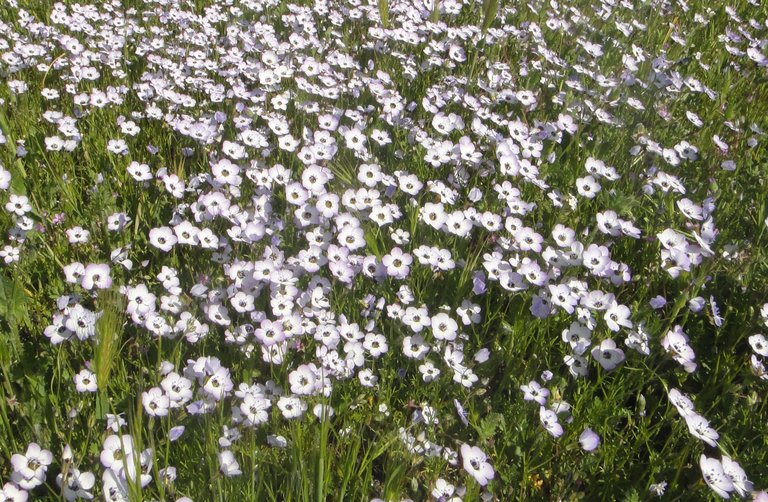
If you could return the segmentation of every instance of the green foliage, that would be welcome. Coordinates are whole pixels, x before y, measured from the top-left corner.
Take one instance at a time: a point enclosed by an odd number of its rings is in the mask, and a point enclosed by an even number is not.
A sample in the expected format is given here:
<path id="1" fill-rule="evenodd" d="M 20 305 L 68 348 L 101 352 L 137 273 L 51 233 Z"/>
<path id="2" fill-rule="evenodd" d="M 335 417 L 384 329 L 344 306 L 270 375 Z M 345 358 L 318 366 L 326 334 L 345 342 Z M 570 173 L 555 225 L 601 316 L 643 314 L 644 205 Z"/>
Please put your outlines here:
<path id="1" fill-rule="evenodd" d="M 154 481 L 145 488 L 130 486 L 134 500 L 172 500 L 185 494 L 197 500 L 367 500 L 371 498 L 426 500 L 438 476 L 449 476 L 467 485 L 466 501 L 480 497 L 481 488 L 443 457 L 425 458 L 407 451 L 399 434 L 413 431 L 412 413 L 426 405 L 437 408 L 441 422 L 417 432 L 448 438 L 446 445 L 455 450 L 470 436 L 491 458 L 498 476 L 491 485 L 499 500 L 648 500 L 648 486 L 664 479 L 677 499 L 701 500 L 712 496 L 702 481 L 696 458 L 704 450 L 666 399 L 668 388 L 685 387 L 722 436 L 718 452 L 735 456 L 755 481 L 768 479 L 768 409 L 764 383 L 750 373 L 747 339 L 760 316 L 755 306 L 768 298 L 767 166 L 765 143 L 749 149 L 746 134 L 732 134 L 731 149 L 744 153 L 734 174 L 718 169 L 721 154 L 713 144 L 702 144 L 700 168 L 682 166 L 676 171 L 697 201 L 712 196 L 717 205 L 721 242 L 735 245 L 737 252 L 718 255 L 691 274 L 674 280 L 659 266 L 659 244 L 649 239 L 675 219 L 674 199 L 641 195 L 642 175 L 653 160 L 625 153 L 645 134 L 664 144 L 691 137 L 711 138 L 724 118 L 765 125 L 768 83 L 745 79 L 726 68 L 727 53 L 712 40 L 726 26 L 726 13 L 716 4 L 690 0 L 692 13 L 709 6 L 718 11 L 707 28 L 693 24 L 688 13 L 673 22 L 686 27 L 687 46 L 671 43 L 672 21 L 647 5 L 638 5 L 638 16 L 648 27 L 634 36 L 649 54 L 660 54 L 720 93 L 713 103 L 682 88 L 678 100 L 657 104 L 652 94 L 642 111 L 622 116 L 623 126 L 609 129 L 587 124 L 558 148 L 556 161 L 543 173 L 551 186 L 564 186 L 583 174 L 584 159 L 593 155 L 622 168 L 622 184 L 572 208 L 565 204 L 554 218 L 542 200 L 531 216 L 547 230 L 560 221 L 592 231 L 583 241 L 594 239 L 597 208 L 609 208 L 650 231 L 636 242 L 617 242 L 611 253 L 632 261 L 634 282 L 618 292 L 647 321 L 654 355 L 630 357 L 620 371 L 609 373 L 593 367 L 588 378 L 572 379 L 563 368 L 564 349 L 559 336 L 572 320 L 561 314 L 543 321 L 530 316 L 531 301 L 492 284 L 482 298 L 483 321 L 466 329 L 467 343 L 492 349 L 491 359 L 479 369 L 483 391 L 459 388 L 446 376 L 425 386 L 414 363 L 395 351 L 374 363 L 380 384 L 372 391 L 344 381 L 322 403 L 331 403 L 336 415 L 317 421 L 311 413 L 296 423 L 280 420 L 274 408 L 270 427 L 246 429 L 233 448 L 244 474 L 236 479 L 225 478 L 218 470 L 219 439 L 231 418 L 231 406 L 187 423 L 183 442 L 162 444 L 174 422 L 144 415 L 140 394 L 160 381 L 160 363 L 170 360 L 178 369 L 200 353 L 221 356 L 237 382 L 288 379 L 283 368 L 266 368 L 224 342 L 219 331 L 193 351 L 181 340 L 158 340 L 132 327 L 126 317 L 124 296 L 116 288 L 102 291 L 93 299 L 100 314 L 93 343 L 52 346 L 43 334 L 58 296 L 71 291 L 62 279 L 62 267 L 72 262 L 107 261 L 111 250 L 130 244 L 134 269 L 129 272 L 113 264 L 115 283 L 154 281 L 161 268 L 158 251 L 147 244 L 148 230 L 170 219 L 172 210 L 160 183 L 138 185 L 124 172 L 129 160 L 107 153 L 105 144 L 115 136 L 117 117 L 129 116 L 135 103 L 98 111 L 83 119 L 84 140 L 73 155 L 45 151 L 44 140 L 50 129 L 38 120 L 48 106 L 38 94 L 52 77 L 35 74 L 37 86 L 24 96 L 6 95 L 0 111 L 0 127 L 8 140 L 0 159 L 13 176 L 9 192 L 29 195 L 38 227 L 28 235 L 30 252 L 0 272 L 0 481 L 8 479 L 10 457 L 35 440 L 58 456 L 65 444 L 75 445 L 77 459 L 97 465 L 107 414 L 124 412 L 132 434 L 143 447 L 156 446 Z M 453 72 L 474 92 L 484 59 L 509 63 L 520 89 L 535 87 L 546 77 L 527 61 L 529 39 L 505 45 L 468 48 L 468 63 L 455 69 L 432 67 L 411 80 L 403 74 L 397 55 L 363 49 L 355 57 L 392 76 L 406 100 L 420 100 L 428 88 Z M 455 307 L 473 290 L 472 272 L 481 268 L 488 241 L 498 237 L 482 230 L 466 241 L 419 226 L 417 209 L 406 207 L 403 228 L 455 253 L 464 265 L 446 273 L 416 268 L 408 282 L 418 302 Z M 551 368 L 563 369 L 548 385 L 555 399 L 567 399 L 575 411 L 563 437 L 554 440 L 542 431 L 536 407 L 522 402 L 519 387 Z M 208 169 L 207 151 L 185 158 L 178 152 L 186 145 L 159 122 L 145 133 L 160 150 L 156 163 L 181 176 Z M 674 324 L 684 324 L 696 353 L 708 354 L 699 373 L 687 374 L 661 353 L 659 340 Z M 497 0 L 485 0 L 461 15 L 478 19 L 483 33 L 504 22 L 544 24 L 546 17 L 519 6 L 518 18 L 509 19 Z M 360 311 L 360 299 L 368 291 L 395 303 L 399 284 L 386 280 L 374 288 L 360 279 L 351 289 L 334 282 L 332 296 L 340 311 Z M 194 284 L 202 274 L 217 273 L 207 256 L 176 250 L 167 258 L 180 272 L 182 284 Z M 691 298 L 710 295 L 723 300 L 723 326 L 716 329 L 710 315 L 693 316 L 687 307 Z M 356 187 L 356 159 L 339 156 L 330 166 L 334 187 Z M 76 393 L 71 382 L 86 360 L 91 362 L 100 390 L 94 398 Z M 63 227 L 51 224 L 52 215 L 66 213 L 67 226 L 80 225 L 92 231 L 91 245 L 69 246 Z M 381 258 L 394 245 L 387 231 L 375 229 L 365 232 L 366 252 Z M 623 70 L 621 49 L 606 44 L 599 71 L 618 76 Z M 403 342 L 403 327 L 381 316 L 376 323 L 394 350 Z M 587 453 L 578 448 L 578 434 L 589 425 L 603 438 L 597 453 Z M 115 210 L 128 212 L 134 220 L 120 233 L 106 232 L 103 222 Z M 703 128 L 660 117 L 656 105 L 668 107 L 668 116 L 679 117 L 688 109 L 700 110 Z M 407 167 L 425 180 L 439 177 L 417 151 Z M 549 41 L 571 63 L 582 57 L 571 40 Z M 348 47 L 355 48 L 362 28 L 348 21 L 342 30 Z M 394 29 L 389 0 L 376 0 L 383 27 Z M 671 302 L 661 313 L 652 312 L 647 302 L 661 290 Z M 157 471 L 172 464 L 179 470 L 176 485 L 163 483 Z M 265 248 L 234 243 L 236 252 L 255 260 Z M 711 52 L 711 68 L 696 67 L 693 49 Z M 548 107 L 556 91 L 572 100 L 572 90 L 546 88 L 540 107 Z M 404 132 L 393 138 L 398 150 L 418 149 Z M 35 0 L 28 8 L 43 20 L 51 5 Z M 459 420 L 451 395 L 466 406 L 468 428 Z M 283 435 L 287 448 L 268 447 L 267 435 Z M 433 0 L 430 21 L 441 22 L 441 1 Z M 23 138 L 30 154 L 16 159 L 15 143 Z M 403 168 L 401 159 L 385 158 L 388 173 Z M 608 21 L 586 37 L 617 31 Z M 284 235 L 285 248 L 299 247 L 297 235 Z M 491 196 L 481 209 L 503 211 Z M 148 141 L 136 138 L 130 149 L 145 150 Z M 131 55 L 132 71 L 138 77 L 141 60 Z M 413 115 L 425 124 L 430 116 L 419 108 Z M 293 210 L 282 200 L 274 210 L 286 214 Z M 16 22 L 4 5 L 0 20 Z M 652 62 L 644 61 L 638 74 L 649 74 Z M 585 14 L 591 12 L 592 2 L 577 2 Z M 363 91 L 355 107 L 373 99 Z M 46 493 L 51 500 L 60 496 L 52 486 Z M 285 5 L 263 16 L 283 15 Z M 217 275 L 210 280 L 218 287 L 225 282 Z M 296 171 L 300 167 L 286 159 L 285 166 Z M 471 183 L 487 183 L 475 173 Z M 418 201 L 433 200 L 426 190 Z M 520 186 L 526 198 L 534 188 Z M 105 75 L 103 85 L 118 84 Z M 610 333 L 594 332 L 598 340 Z"/>
<path id="2" fill-rule="evenodd" d="M 389 4 L 388 0 L 377 0 L 378 4 L 379 15 L 383 26 L 385 27 L 389 27 Z"/>
<path id="3" fill-rule="evenodd" d="M 498 9 L 498 0 L 483 0 L 483 18 L 482 29 L 484 33 L 490 28 L 494 21 L 496 17 Z"/>

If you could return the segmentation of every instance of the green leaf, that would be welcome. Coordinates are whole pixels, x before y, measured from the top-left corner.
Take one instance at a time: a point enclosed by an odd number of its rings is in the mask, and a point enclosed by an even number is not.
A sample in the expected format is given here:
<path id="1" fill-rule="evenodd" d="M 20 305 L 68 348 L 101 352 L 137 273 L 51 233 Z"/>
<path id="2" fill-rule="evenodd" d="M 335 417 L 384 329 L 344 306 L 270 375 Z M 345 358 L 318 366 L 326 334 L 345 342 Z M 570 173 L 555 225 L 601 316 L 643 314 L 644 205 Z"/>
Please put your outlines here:
<path id="1" fill-rule="evenodd" d="M 376 238 L 371 231 L 367 231 L 369 232 L 365 232 L 364 237 L 369 249 L 379 258 L 381 258 L 382 254 L 381 250 L 379 246 Z"/>
<path id="2" fill-rule="evenodd" d="M 506 424 L 504 416 L 500 413 L 490 413 L 488 416 L 482 419 L 478 431 L 483 441 L 488 439 L 495 435 L 498 429 L 504 430 Z"/>
<path id="3" fill-rule="evenodd" d="M 25 168 L 21 159 L 17 159 L 14 165 L 11 166 L 10 170 L 12 177 L 10 187 L 12 192 L 19 195 L 26 195 L 26 186 L 23 180 L 27 179 L 27 173 Z"/>
<path id="4" fill-rule="evenodd" d="M 434 4 L 433 9 L 430 16 L 430 21 L 434 23 L 438 23 L 440 16 L 440 0 L 433 0 Z"/>
<path id="5" fill-rule="evenodd" d="M 107 395 L 106 390 L 102 390 L 98 395 L 96 402 L 96 416 L 99 420 L 104 419 L 107 413 L 110 413 L 109 403 Z"/>
<path id="6" fill-rule="evenodd" d="M 642 500 L 641 499 L 638 493 L 635 489 L 632 489 L 627 492 L 624 495 L 623 501 L 626 502 L 639 502 Z"/>
<path id="7" fill-rule="evenodd" d="M 381 21 L 384 27 L 389 27 L 389 5 L 388 0 L 378 0 L 378 8 Z"/>
<path id="8" fill-rule="evenodd" d="M 483 34 L 485 34 L 492 24 L 496 17 L 498 9 L 498 0 L 484 0 L 483 5 L 483 16 L 484 14 L 482 29 Z"/>

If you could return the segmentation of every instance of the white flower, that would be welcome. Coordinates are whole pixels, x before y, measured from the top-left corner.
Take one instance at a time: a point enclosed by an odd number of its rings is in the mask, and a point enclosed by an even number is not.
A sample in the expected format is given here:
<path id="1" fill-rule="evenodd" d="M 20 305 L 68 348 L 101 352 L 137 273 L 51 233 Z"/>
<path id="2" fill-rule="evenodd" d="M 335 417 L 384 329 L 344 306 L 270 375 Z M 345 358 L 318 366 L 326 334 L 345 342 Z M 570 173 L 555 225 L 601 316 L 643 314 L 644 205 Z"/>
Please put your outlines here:
<path id="1" fill-rule="evenodd" d="M 748 340 L 751 347 L 754 352 L 759 355 L 764 357 L 768 357 L 768 342 L 765 337 L 761 334 L 757 334 L 749 337 Z"/>
<path id="2" fill-rule="evenodd" d="M 119 231 L 123 229 L 132 220 L 127 214 L 118 212 L 110 215 L 107 220 L 107 226 L 110 231 Z"/>
<path id="3" fill-rule="evenodd" d="M 542 386 L 536 381 L 531 381 L 529 384 L 520 386 L 520 390 L 524 393 L 524 401 L 534 401 L 540 405 L 546 404 L 547 397 L 550 395 L 550 391 Z"/>
<path id="4" fill-rule="evenodd" d="M 168 438 L 169 436 L 169 441 L 173 442 L 179 439 L 183 434 L 185 430 L 185 426 L 175 426 L 175 427 L 170 428 Z"/>
<path id="5" fill-rule="evenodd" d="M 289 374 L 289 382 L 291 386 L 291 392 L 298 395 L 311 395 L 316 393 L 320 389 L 321 381 L 318 379 L 317 370 L 314 365 L 305 365 L 300 366 Z"/>
<path id="6" fill-rule="evenodd" d="M 687 395 L 681 393 L 678 389 L 674 388 L 670 389 L 668 394 L 670 402 L 674 405 L 681 416 L 685 418 L 695 415 L 695 408 L 694 404 Z"/>
<path id="7" fill-rule="evenodd" d="M 439 340 L 449 340 L 447 341 L 455 340 L 458 329 L 458 325 L 456 321 L 451 318 L 445 313 L 441 312 L 431 318 L 431 327 L 434 337 Z"/>
<path id="8" fill-rule="evenodd" d="M 591 354 L 594 359 L 607 371 L 611 371 L 624 361 L 625 357 L 624 352 L 620 349 L 616 347 L 616 343 L 611 339 L 606 339 L 601 342 L 600 346 L 593 347 Z"/>
<path id="9" fill-rule="evenodd" d="M 28 499 L 28 492 L 15 486 L 10 482 L 4 484 L 0 490 L 0 500 L 11 502 L 26 502 Z"/>
<path id="10" fill-rule="evenodd" d="M 178 243 L 181 244 L 196 245 L 198 242 L 198 236 L 200 229 L 188 221 L 182 221 L 173 228 Z"/>
<path id="11" fill-rule="evenodd" d="M 689 432 L 695 437 L 705 442 L 713 447 L 717 447 L 717 440 L 719 439 L 719 435 L 716 430 L 711 427 L 707 419 L 695 413 L 685 416 L 686 423 L 689 429 Z"/>
<path id="12" fill-rule="evenodd" d="M 168 415 L 168 411 L 170 406 L 170 399 L 159 387 L 155 387 L 142 393 L 142 403 L 145 411 L 149 416 L 156 417 L 154 416 L 160 417 Z"/>
<path id="13" fill-rule="evenodd" d="M 127 144 L 124 140 L 120 139 L 109 139 L 107 146 L 107 150 L 112 153 L 117 154 L 124 155 L 128 153 L 128 148 Z"/>
<path id="14" fill-rule="evenodd" d="M 486 454 L 479 448 L 475 446 L 471 446 L 465 443 L 461 446 L 460 450 L 464 469 L 482 486 L 486 486 L 488 482 L 494 478 L 495 474 L 493 467 L 488 463 Z"/>
<path id="15" fill-rule="evenodd" d="M 74 378 L 74 382 L 76 386 L 77 391 L 81 393 L 90 392 L 92 393 L 97 391 L 98 387 L 97 388 L 96 375 L 88 369 L 82 369 Z"/>
<path id="16" fill-rule="evenodd" d="M 57 485 L 63 488 L 64 495 L 67 501 L 73 501 L 79 498 L 86 499 L 92 499 L 93 495 L 90 491 L 95 484 L 95 476 L 89 472 L 82 472 L 78 469 L 70 466 L 65 477 L 63 473 L 59 473 L 56 478 Z"/>
<path id="17" fill-rule="evenodd" d="M 571 323 L 570 327 L 564 330 L 563 331 L 561 336 L 563 341 L 569 343 L 573 351 L 578 355 L 582 355 L 591 344 L 591 336 L 592 332 L 587 328 L 578 322 L 575 321 Z"/>
<path id="18" fill-rule="evenodd" d="M 744 497 L 749 493 L 753 491 L 753 486 L 752 482 L 748 480 L 746 473 L 740 465 L 727 456 L 722 456 L 722 464 L 724 472 L 731 480 L 735 490 L 739 496 Z"/>
<path id="19" fill-rule="evenodd" d="M 604 318 L 610 330 L 615 332 L 620 330 L 622 326 L 630 329 L 634 326 L 630 319 L 631 312 L 627 306 L 615 303 L 605 313 Z"/>
<path id="20" fill-rule="evenodd" d="M 591 428 L 586 428 L 582 433 L 579 438 L 579 443 L 582 448 L 586 451 L 593 451 L 599 446 L 600 442 L 600 438 Z"/>
<path id="21" fill-rule="evenodd" d="M 112 286 L 111 270 L 109 264 L 89 264 L 83 269 L 81 285 L 84 289 L 89 290 L 96 288 L 97 289 L 106 289 Z"/>
<path id="22" fill-rule="evenodd" d="M 277 406 L 281 411 L 284 418 L 289 419 L 300 418 L 307 409 L 307 404 L 296 396 L 281 396 L 278 401 Z"/>
<path id="23" fill-rule="evenodd" d="M 6 210 L 18 216 L 22 216 L 28 212 L 32 210 L 32 206 L 29 204 L 29 200 L 26 196 L 22 195 L 11 194 L 8 201 L 5 206 Z"/>
<path id="24" fill-rule="evenodd" d="M 165 376 L 160 385 L 165 392 L 169 399 L 171 408 L 176 408 L 180 407 L 187 402 L 192 399 L 192 382 L 188 379 L 172 371 Z"/>
<path id="25" fill-rule="evenodd" d="M 5 245 L 1 251 L 0 249 L 0 256 L 5 264 L 10 264 L 19 261 L 20 257 L 20 248 L 15 246 Z"/>
<path id="26" fill-rule="evenodd" d="M 426 344 L 424 338 L 421 334 L 419 334 L 404 337 L 402 343 L 403 353 L 406 357 L 418 360 L 420 360 L 424 358 L 430 350 L 430 346 Z"/>
<path id="27" fill-rule="evenodd" d="M 173 230 L 169 227 L 161 227 L 157 228 L 153 228 L 149 233 L 149 240 L 151 244 L 165 252 L 170 251 L 177 242 L 177 238 L 174 234 Z"/>
<path id="28" fill-rule="evenodd" d="M 104 472 L 102 476 L 104 499 L 109 502 L 129 502 L 128 485 L 124 477 L 120 475 L 112 469 L 108 468 Z"/>
<path id="29" fill-rule="evenodd" d="M 120 428 L 128 424 L 126 421 L 121 415 L 123 414 L 117 414 L 117 415 L 106 413 L 107 425 L 107 429 L 112 431 L 116 433 L 119 432 Z"/>
<path id="30" fill-rule="evenodd" d="M 358 373 L 358 378 L 362 386 L 371 388 L 376 386 L 378 381 L 378 377 L 373 373 L 371 369 L 365 368 Z"/>
<path id="31" fill-rule="evenodd" d="M 433 381 L 437 379 L 441 372 L 431 361 L 426 361 L 418 367 L 422 377 L 423 382 L 429 382 Z"/>
<path id="32" fill-rule="evenodd" d="M 312 412 L 314 416 L 320 420 L 328 419 L 334 416 L 335 412 L 333 408 L 329 405 L 321 403 L 317 403 L 313 408 Z"/>
<path id="33" fill-rule="evenodd" d="M 442 478 L 438 478 L 435 483 L 435 486 L 431 493 L 432 496 L 439 501 L 449 500 L 454 493 L 455 489 L 454 485 L 449 483 Z"/>
<path id="34" fill-rule="evenodd" d="M 233 453 L 229 450 L 224 450 L 218 454 L 220 465 L 220 469 L 223 474 L 228 477 L 238 476 L 242 474 L 239 464 L 236 459 Z"/>
<path id="35" fill-rule="evenodd" d="M 77 304 L 67 310 L 67 317 L 65 323 L 65 327 L 76 334 L 79 340 L 85 340 L 96 335 L 96 324 L 102 313 L 95 313 L 83 307 L 79 304 Z"/>
<path id="36" fill-rule="evenodd" d="M 52 453 L 48 450 L 43 449 L 36 443 L 30 443 L 27 448 L 25 454 L 13 454 L 11 458 L 11 465 L 13 469 L 11 473 L 11 481 L 24 490 L 30 490 L 42 484 L 45 480 L 47 470 L 53 459 Z"/>
<path id="37" fill-rule="evenodd" d="M 649 492 L 654 495 L 660 497 L 665 493 L 667 486 L 667 482 L 661 480 L 661 482 L 653 484 L 649 486 Z"/>
<path id="38" fill-rule="evenodd" d="M 556 412 L 541 406 L 539 412 L 541 422 L 544 427 L 553 437 L 558 438 L 563 434 L 564 430 L 563 428 L 559 423 Z"/>
<path id="39" fill-rule="evenodd" d="M 695 362 L 695 354 L 693 350 L 688 344 L 688 337 L 682 330 L 682 326 L 676 325 L 672 330 L 668 331 L 666 335 L 661 339 L 662 346 L 687 372 L 691 373 L 695 371 L 697 366 Z"/>
<path id="40" fill-rule="evenodd" d="M 0 190 L 6 190 L 10 187 L 11 177 L 12 179 L 11 173 L 0 166 Z"/>
<path id="41" fill-rule="evenodd" d="M 588 369 L 587 360 L 583 357 L 577 354 L 573 354 L 564 356 L 564 363 L 568 366 L 570 374 L 576 378 L 581 377 L 585 377 L 588 373 Z"/>
<path id="42" fill-rule="evenodd" d="M 86 230 L 79 226 L 77 226 L 66 230 L 66 235 L 67 233 L 69 243 L 73 244 L 80 243 L 87 243 L 89 239 L 90 233 L 88 230 Z"/>
<path id="43" fill-rule="evenodd" d="M 727 499 L 730 498 L 730 494 L 735 488 L 731 479 L 724 471 L 722 463 L 718 460 L 714 458 L 709 458 L 702 454 L 699 461 L 703 477 L 707 485 L 719 496 Z"/>
<path id="44" fill-rule="evenodd" d="M 101 463 L 105 468 L 120 472 L 124 469 L 127 457 L 133 452 L 133 446 L 132 437 L 126 434 L 120 435 L 111 434 L 104 441 L 100 458 Z"/>
<path id="45" fill-rule="evenodd" d="M 577 178 L 576 183 L 577 190 L 580 195 L 589 199 L 592 199 L 600 192 L 601 188 L 600 184 L 596 181 L 594 177 L 590 175 L 588 175 L 582 178 Z"/>
<path id="46" fill-rule="evenodd" d="M 761 360 L 753 353 L 750 358 L 750 364 L 753 374 L 764 380 L 768 380 L 768 372 L 765 367 Z"/>

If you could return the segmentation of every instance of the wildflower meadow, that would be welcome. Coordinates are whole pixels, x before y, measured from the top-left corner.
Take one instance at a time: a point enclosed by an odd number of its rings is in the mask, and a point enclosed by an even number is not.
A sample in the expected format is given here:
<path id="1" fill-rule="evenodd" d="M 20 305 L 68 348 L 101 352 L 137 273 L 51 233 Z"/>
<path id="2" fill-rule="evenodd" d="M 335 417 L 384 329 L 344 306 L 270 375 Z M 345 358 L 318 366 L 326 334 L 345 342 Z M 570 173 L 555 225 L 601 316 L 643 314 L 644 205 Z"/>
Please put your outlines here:
<path id="1" fill-rule="evenodd" d="M 768 257 L 768 3 L 760 0 L 113 0 L 100 1 L 4 0 L 0 6 L 0 396 L 0 500 L 213 501 L 515 501 L 768 500 Z"/>

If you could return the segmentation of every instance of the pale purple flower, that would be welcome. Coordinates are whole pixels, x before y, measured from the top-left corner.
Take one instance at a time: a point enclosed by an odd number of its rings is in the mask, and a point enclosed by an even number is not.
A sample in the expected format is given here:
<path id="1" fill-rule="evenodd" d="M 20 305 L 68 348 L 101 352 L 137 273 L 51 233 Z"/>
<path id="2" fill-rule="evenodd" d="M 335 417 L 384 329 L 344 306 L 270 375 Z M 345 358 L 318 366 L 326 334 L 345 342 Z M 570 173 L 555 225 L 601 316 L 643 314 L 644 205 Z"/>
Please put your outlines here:
<path id="1" fill-rule="evenodd" d="M 88 369 L 82 369 L 74 378 L 74 382 L 76 386 L 76 390 L 81 393 L 89 392 L 90 393 L 96 392 L 98 388 L 97 386 L 96 375 Z"/>
<path id="2" fill-rule="evenodd" d="M 535 381 L 532 381 L 526 384 L 520 386 L 520 390 L 524 393 L 524 401 L 533 401 L 543 406 L 546 402 L 547 398 L 550 394 L 550 391 Z"/>
<path id="3" fill-rule="evenodd" d="M 225 476 L 230 477 L 238 476 L 242 474 L 239 464 L 236 459 L 233 453 L 229 450 L 225 450 L 221 452 L 220 451 L 219 456 L 220 470 Z"/>
<path id="4" fill-rule="evenodd" d="M 383 255 L 382 262 L 386 268 L 387 274 L 392 277 L 398 279 L 405 279 L 408 275 L 410 271 L 410 266 L 413 261 L 412 256 L 404 252 L 398 247 L 394 247 L 389 254 Z"/>
<path id="5" fill-rule="evenodd" d="M 495 473 L 494 469 L 488 461 L 487 455 L 479 448 L 475 446 L 471 446 L 465 443 L 461 446 L 460 450 L 464 469 L 468 473 L 482 486 L 486 486 L 490 480 L 494 479 Z"/>
<path id="6" fill-rule="evenodd" d="M 83 270 L 81 284 L 83 288 L 89 290 L 94 289 L 109 289 L 112 285 L 111 270 L 108 264 L 99 263 L 93 264 L 87 264 Z"/>
<path id="7" fill-rule="evenodd" d="M 600 443 L 600 438 L 591 428 L 586 428 L 579 437 L 579 443 L 582 448 L 586 451 L 590 452 L 596 450 Z"/>
<path id="8" fill-rule="evenodd" d="M 610 371 L 614 369 L 624 361 L 625 357 L 624 353 L 621 349 L 617 348 L 615 341 L 611 339 L 604 339 L 600 345 L 592 348 L 591 353 L 592 357 L 607 371 Z"/>
<path id="9" fill-rule="evenodd" d="M 702 454 L 700 457 L 699 462 L 704 480 L 709 487 L 719 496 L 726 499 L 730 498 L 730 494 L 735 488 L 731 479 L 725 472 L 721 461 L 715 458 L 709 458 Z"/>
<path id="10" fill-rule="evenodd" d="M 177 242 L 177 238 L 174 234 L 173 230 L 169 227 L 152 228 L 149 233 L 149 242 L 154 246 L 165 252 L 170 251 Z"/>
<path id="11" fill-rule="evenodd" d="M 45 480 L 47 470 L 53 459 L 52 453 L 42 448 L 35 442 L 29 444 L 24 454 L 14 453 L 11 458 L 11 465 L 13 470 L 11 473 L 11 481 L 24 490 L 30 490 L 42 484 Z"/>

